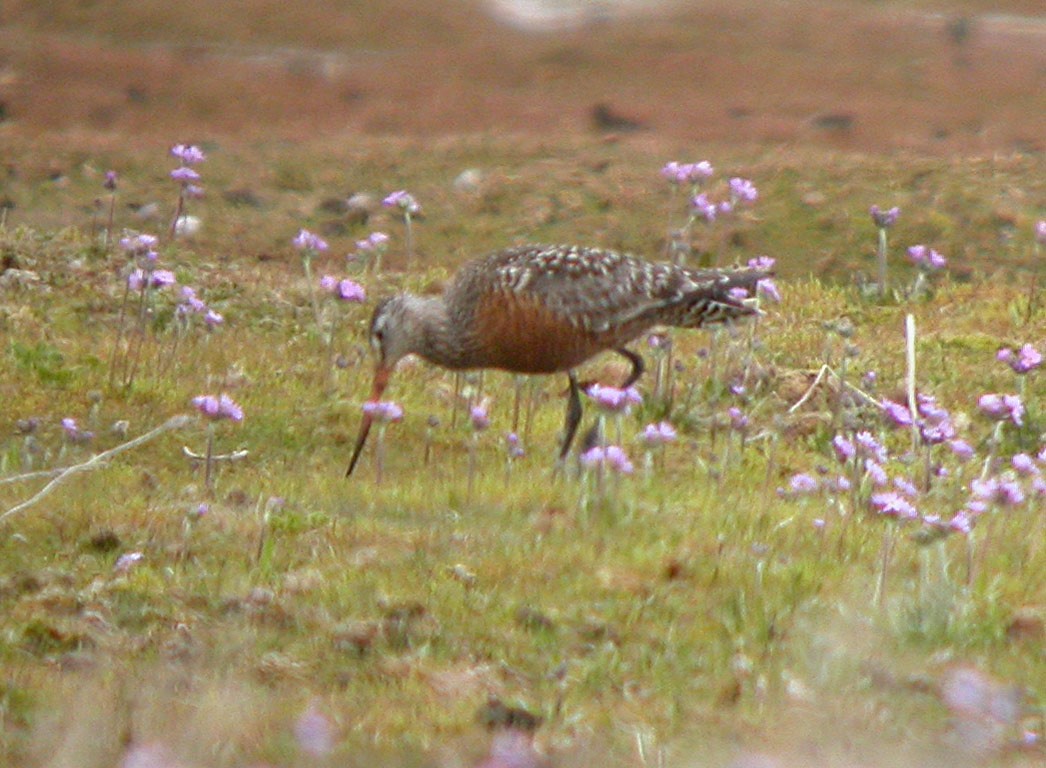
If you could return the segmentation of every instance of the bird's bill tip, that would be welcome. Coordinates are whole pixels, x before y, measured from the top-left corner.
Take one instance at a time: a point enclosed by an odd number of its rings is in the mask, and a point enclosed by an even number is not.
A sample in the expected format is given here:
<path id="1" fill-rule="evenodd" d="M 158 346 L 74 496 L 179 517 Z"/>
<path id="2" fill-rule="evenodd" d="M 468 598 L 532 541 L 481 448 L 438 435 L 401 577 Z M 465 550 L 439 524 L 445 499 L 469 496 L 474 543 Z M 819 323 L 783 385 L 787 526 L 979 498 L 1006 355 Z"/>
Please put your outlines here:
<path id="1" fill-rule="evenodd" d="M 371 414 L 365 411 L 362 418 L 359 431 L 351 458 L 345 476 L 351 476 L 358 462 L 373 423 L 373 418 Z M 380 400 L 388 384 L 391 373 L 391 368 L 379 363 L 375 373 L 369 402 L 375 402 Z"/>

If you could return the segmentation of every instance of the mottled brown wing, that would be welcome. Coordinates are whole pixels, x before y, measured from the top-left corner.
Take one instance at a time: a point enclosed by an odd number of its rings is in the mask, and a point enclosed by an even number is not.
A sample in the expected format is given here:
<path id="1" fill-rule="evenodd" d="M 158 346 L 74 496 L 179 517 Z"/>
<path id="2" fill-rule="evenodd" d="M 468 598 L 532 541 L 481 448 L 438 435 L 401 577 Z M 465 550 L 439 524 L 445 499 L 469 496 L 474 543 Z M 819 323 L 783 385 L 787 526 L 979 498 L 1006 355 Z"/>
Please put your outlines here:
<path id="1" fill-rule="evenodd" d="M 732 288 L 743 287 L 753 293 L 755 282 L 766 274 L 750 271 L 692 270 L 670 264 L 648 262 L 616 251 L 572 246 L 522 246 L 497 253 L 477 263 L 478 268 L 471 280 L 484 285 L 483 292 L 506 293 L 540 303 L 561 322 L 605 338 L 606 345 L 623 344 L 653 324 L 693 327 L 756 312 L 754 308 L 730 294 Z"/>

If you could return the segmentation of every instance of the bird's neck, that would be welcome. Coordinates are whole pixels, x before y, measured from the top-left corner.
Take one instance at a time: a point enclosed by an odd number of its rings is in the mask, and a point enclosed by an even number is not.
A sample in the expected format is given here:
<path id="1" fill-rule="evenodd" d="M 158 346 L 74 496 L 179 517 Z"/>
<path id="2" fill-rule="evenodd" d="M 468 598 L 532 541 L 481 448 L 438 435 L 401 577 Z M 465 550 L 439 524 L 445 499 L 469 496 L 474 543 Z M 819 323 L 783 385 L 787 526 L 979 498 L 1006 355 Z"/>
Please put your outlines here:
<path id="1" fill-rule="evenodd" d="M 409 310 L 413 332 L 411 351 L 436 365 L 452 369 L 461 369 L 469 367 L 467 359 L 468 351 L 462 323 L 456 321 L 450 314 L 442 297 L 427 297 L 409 296 Z"/>

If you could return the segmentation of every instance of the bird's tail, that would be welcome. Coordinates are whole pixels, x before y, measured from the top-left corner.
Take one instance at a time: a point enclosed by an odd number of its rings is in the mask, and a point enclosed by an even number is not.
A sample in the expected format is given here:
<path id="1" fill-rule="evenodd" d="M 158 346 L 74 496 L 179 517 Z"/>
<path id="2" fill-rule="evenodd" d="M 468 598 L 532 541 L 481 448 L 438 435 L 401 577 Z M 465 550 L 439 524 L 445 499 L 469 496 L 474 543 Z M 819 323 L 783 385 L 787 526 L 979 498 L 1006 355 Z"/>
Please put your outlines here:
<path id="1" fill-rule="evenodd" d="M 762 314 L 757 296 L 757 286 L 759 281 L 773 276 L 769 271 L 752 269 L 730 270 L 687 270 L 694 283 L 694 289 L 687 292 L 677 305 L 672 324 L 681 327 L 695 328 L 749 316 Z"/>

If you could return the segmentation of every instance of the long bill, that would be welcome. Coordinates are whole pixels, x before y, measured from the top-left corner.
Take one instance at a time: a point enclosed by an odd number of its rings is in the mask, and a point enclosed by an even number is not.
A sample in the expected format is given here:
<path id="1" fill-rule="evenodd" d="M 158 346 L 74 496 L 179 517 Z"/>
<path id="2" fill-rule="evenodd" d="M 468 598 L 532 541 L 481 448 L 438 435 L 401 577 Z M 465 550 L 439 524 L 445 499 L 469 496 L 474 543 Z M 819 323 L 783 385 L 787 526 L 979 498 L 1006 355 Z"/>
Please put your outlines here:
<path id="1" fill-rule="evenodd" d="M 345 477 L 351 476 L 356 466 L 370 431 L 373 421 L 373 416 L 370 412 L 364 411 L 357 439 Z M 387 386 L 392 370 L 379 362 L 376 369 L 370 398 L 368 402 L 376 402 L 380 400 Z"/>

